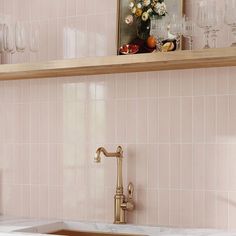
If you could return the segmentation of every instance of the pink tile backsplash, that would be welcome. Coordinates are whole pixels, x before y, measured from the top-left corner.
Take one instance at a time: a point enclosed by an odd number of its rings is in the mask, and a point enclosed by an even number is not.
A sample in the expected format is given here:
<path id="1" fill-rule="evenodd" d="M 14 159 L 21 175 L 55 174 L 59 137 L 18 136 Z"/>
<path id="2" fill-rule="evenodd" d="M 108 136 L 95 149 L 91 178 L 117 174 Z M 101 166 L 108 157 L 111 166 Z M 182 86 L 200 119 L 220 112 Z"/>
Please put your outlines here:
<path id="1" fill-rule="evenodd" d="M 116 178 L 116 164 L 114 159 L 103 159 L 101 165 L 93 164 L 93 156 L 97 147 L 101 145 L 113 150 L 118 144 L 124 147 L 125 154 L 123 170 L 125 187 L 131 180 L 135 187 L 136 210 L 129 214 L 129 223 L 186 227 L 236 228 L 235 218 L 236 184 L 235 158 L 236 108 L 236 95 L 235 68 L 204 69 L 124 74 L 45 79 L 0 82 L 0 161 L 1 165 L 0 180 L 1 193 L 0 204 L 0 212 L 5 215 L 40 218 L 56 218 L 113 222 L 113 197 Z M 0 0 L 0 11 L 6 14 L 11 14 L 22 20 L 36 21 L 40 23 L 40 53 L 25 53 L 3 58 L 3 62 L 17 62 L 47 60 L 78 57 L 111 55 L 116 53 L 116 0 L 111 0 L 54 0 L 49 3 L 45 0 Z M 186 0 L 187 13 L 194 16 L 194 3 Z M 201 47 L 202 40 L 195 40 L 195 47 Z"/>

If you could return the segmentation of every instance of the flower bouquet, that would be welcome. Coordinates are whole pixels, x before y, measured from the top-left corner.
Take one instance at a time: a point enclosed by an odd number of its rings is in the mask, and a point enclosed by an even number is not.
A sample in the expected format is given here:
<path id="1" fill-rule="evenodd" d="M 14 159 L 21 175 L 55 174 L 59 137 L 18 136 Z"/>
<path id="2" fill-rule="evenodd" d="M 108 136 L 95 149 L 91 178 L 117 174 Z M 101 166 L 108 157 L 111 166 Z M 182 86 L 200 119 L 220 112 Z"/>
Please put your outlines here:
<path id="1" fill-rule="evenodd" d="M 162 19 L 161 18 L 167 14 L 167 8 L 165 3 L 164 0 L 130 0 L 129 4 L 130 12 L 132 13 L 125 18 L 125 23 L 129 25 L 132 25 L 134 21 L 136 21 L 137 27 L 137 35 L 140 39 L 145 40 L 148 38 L 150 31 L 150 22 L 153 17 Z"/>

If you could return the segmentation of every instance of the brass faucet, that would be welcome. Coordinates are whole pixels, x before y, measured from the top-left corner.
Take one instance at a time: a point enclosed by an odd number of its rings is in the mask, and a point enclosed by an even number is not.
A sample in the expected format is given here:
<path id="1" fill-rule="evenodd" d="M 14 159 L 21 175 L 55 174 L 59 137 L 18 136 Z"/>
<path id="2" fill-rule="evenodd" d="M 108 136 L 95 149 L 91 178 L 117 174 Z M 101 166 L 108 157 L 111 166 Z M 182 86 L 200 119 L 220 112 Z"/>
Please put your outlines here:
<path id="1" fill-rule="evenodd" d="M 123 192 L 123 188 L 122 169 L 122 165 L 123 151 L 121 146 L 118 146 L 116 152 L 112 153 L 107 152 L 105 148 L 103 147 L 98 148 L 95 155 L 94 160 L 97 164 L 101 162 L 101 153 L 102 153 L 107 157 L 116 157 L 117 159 L 117 178 L 116 193 L 114 196 L 114 224 L 123 224 L 127 223 L 126 216 L 126 211 L 132 211 L 134 208 L 133 194 L 134 188 L 132 183 L 129 183 L 128 188 L 128 197 L 125 196 Z"/>

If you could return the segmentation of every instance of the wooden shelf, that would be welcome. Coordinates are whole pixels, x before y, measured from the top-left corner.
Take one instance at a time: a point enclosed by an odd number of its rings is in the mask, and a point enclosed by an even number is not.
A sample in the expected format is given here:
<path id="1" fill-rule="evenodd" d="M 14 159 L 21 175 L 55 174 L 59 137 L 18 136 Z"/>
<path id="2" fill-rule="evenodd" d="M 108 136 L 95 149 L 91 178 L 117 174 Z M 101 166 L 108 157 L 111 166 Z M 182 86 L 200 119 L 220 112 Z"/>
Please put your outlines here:
<path id="1" fill-rule="evenodd" d="M 153 71 L 168 70 L 185 69 L 198 68 L 219 67 L 236 66 L 236 47 L 234 48 L 225 48 L 201 50 L 189 51 L 182 51 L 163 53 L 140 54 L 125 56 L 113 56 L 105 57 L 85 58 L 64 60 L 52 61 L 37 63 L 15 64 L 10 64 L 0 65 L 0 80 L 12 80 L 23 79 L 42 78 L 55 77 L 72 76 L 87 75 L 106 74 L 119 73 L 136 72 Z"/>

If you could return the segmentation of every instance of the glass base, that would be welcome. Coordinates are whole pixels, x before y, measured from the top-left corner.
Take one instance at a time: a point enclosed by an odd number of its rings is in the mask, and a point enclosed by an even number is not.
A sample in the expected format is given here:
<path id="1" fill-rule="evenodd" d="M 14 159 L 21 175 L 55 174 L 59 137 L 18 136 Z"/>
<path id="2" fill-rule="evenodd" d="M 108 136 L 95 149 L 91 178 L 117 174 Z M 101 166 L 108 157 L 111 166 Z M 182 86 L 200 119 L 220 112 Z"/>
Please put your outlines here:
<path id="1" fill-rule="evenodd" d="M 208 45 L 206 45 L 202 48 L 205 49 L 209 49 L 211 47 Z"/>

